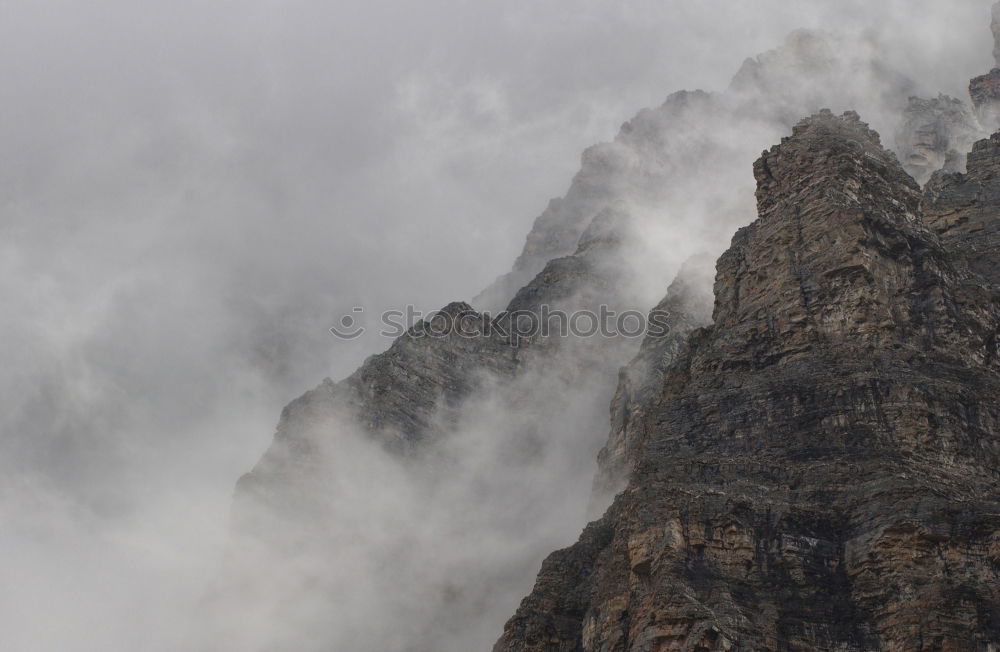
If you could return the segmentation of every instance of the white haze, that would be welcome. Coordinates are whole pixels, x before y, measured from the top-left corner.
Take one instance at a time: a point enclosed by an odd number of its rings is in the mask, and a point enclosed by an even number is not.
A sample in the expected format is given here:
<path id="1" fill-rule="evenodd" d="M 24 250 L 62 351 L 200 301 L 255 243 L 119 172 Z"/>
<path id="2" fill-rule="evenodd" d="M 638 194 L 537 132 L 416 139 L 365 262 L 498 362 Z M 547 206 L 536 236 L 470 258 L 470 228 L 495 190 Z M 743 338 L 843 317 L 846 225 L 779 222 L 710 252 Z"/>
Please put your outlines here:
<path id="1" fill-rule="evenodd" d="M 476 293 L 508 268 L 548 197 L 563 194 L 584 146 L 613 137 L 620 123 L 678 88 L 722 90 L 744 58 L 777 46 L 794 27 L 877 32 L 892 66 L 921 82 L 924 96 L 941 91 L 964 98 L 967 79 L 992 67 L 988 2 L 800 2 L 674 1 L 492 2 L 205 2 L 139 3 L 0 0 L 0 142 L 5 159 L 0 168 L 0 324 L 0 561 L 0 650 L 180 650 L 224 543 L 233 485 L 266 448 L 282 405 L 327 375 L 337 379 L 389 343 L 372 336 L 347 344 L 332 339 L 325 329 L 353 305 L 365 305 L 369 315 L 411 302 L 427 310 Z M 357 517 L 382 509 L 359 498 Z"/>

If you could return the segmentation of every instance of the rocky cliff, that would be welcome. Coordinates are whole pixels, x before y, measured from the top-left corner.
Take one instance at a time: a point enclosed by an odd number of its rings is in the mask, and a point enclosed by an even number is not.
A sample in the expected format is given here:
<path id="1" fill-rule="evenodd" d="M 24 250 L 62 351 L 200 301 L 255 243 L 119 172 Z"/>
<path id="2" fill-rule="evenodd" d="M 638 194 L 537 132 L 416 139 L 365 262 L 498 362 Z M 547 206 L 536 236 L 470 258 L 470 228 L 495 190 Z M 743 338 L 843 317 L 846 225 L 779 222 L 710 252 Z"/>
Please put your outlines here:
<path id="1" fill-rule="evenodd" d="M 326 380 L 284 409 L 271 447 L 236 489 L 233 542 L 218 590 L 205 605 L 214 629 L 204 650 L 338 649 L 452 652 L 486 648 L 529 586 L 542 555 L 567 541 L 624 490 L 574 547 L 551 555 L 496 650 L 606 650 L 956 647 L 993 641 L 996 628 L 997 499 L 988 483 L 996 459 L 997 203 L 1000 199 L 1000 140 L 981 141 L 984 101 L 972 87 L 977 114 L 956 98 L 911 98 L 917 85 L 883 66 L 866 42 L 799 30 L 779 48 L 748 60 L 722 93 L 678 92 L 624 124 L 614 141 L 588 149 L 568 192 L 539 216 L 513 269 L 470 303 L 455 302 L 419 323 L 343 381 Z M 643 338 L 539 332 L 529 320 L 549 311 L 600 313 L 644 312 L 661 328 Z M 855 114 L 817 114 L 751 166 L 758 151 L 823 105 L 863 108 L 893 133 L 902 165 Z M 752 221 L 755 180 L 758 217 L 714 264 L 733 230 Z"/>
<path id="2" fill-rule="evenodd" d="M 948 177 L 951 189 L 927 198 L 856 114 L 835 115 L 814 115 L 755 163 L 759 218 L 738 233 L 718 264 L 713 325 L 696 331 L 655 384 L 659 390 L 632 429 L 630 481 L 603 518 L 589 526 L 577 544 L 547 558 L 533 591 L 508 623 L 495 651 L 802 649 L 986 649 L 1000 641 L 1000 401 L 1000 362 L 996 336 L 1000 323 L 1000 294 L 989 279 L 969 268 L 961 234 L 941 238 L 921 210 L 922 199 L 940 215 L 971 210 L 957 206 L 964 187 L 999 171 L 989 153 L 994 141 L 977 144 L 969 177 Z M 995 235 L 1000 225 L 996 216 L 976 220 L 977 228 Z"/>
<path id="3" fill-rule="evenodd" d="M 923 214 L 928 225 L 936 231 L 944 244 L 964 259 L 972 269 L 994 284 L 1000 284 L 1000 232 L 996 227 L 997 216 L 1000 212 L 1000 133 L 976 143 L 968 157 L 968 174 L 938 172 L 927 186 L 923 203 Z"/>
<path id="4" fill-rule="evenodd" d="M 639 339 L 619 334 L 614 318 L 604 332 L 566 330 L 570 315 L 620 314 L 636 307 L 635 279 L 620 262 L 636 249 L 625 208 L 607 209 L 593 216 L 570 255 L 553 258 L 512 298 L 504 312 L 488 316 L 459 301 L 412 327 L 385 352 L 369 358 L 358 371 L 338 383 L 328 379 L 284 409 L 273 443 L 255 468 L 239 481 L 233 513 L 234 534 L 225 574 L 207 608 L 216 629 L 204 649 L 403 649 L 416 651 L 465 650 L 487 645 L 533 575 L 539 559 L 586 520 L 596 454 L 607 434 L 607 403 L 614 389 L 615 370 L 638 349 Z M 245 627 L 248 609 L 266 624 L 263 632 Z M 376 609 L 390 615 L 392 627 L 368 615 Z M 542 323 L 548 311 L 557 315 Z"/>
<path id="5" fill-rule="evenodd" d="M 639 452 L 634 443 L 642 439 L 645 416 L 657 395 L 663 375 L 682 350 L 689 336 L 697 329 L 711 324 L 711 279 L 714 275 L 714 262 L 709 256 L 701 255 L 688 260 L 668 289 L 666 296 L 650 312 L 648 323 L 655 324 L 658 315 L 670 326 L 666 333 L 644 339 L 637 356 L 619 371 L 619 383 L 611 404 L 611 429 L 607 442 L 598 455 L 598 473 L 595 479 L 595 495 L 600 496 L 616 493 Z"/>

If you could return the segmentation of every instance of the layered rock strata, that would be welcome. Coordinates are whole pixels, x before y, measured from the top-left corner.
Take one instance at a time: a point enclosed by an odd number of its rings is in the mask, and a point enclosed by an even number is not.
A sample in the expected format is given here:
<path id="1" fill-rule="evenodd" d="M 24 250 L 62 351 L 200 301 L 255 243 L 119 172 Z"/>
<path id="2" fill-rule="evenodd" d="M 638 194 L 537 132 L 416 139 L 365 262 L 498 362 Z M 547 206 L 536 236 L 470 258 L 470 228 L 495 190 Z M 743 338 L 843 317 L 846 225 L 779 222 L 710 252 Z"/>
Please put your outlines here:
<path id="1" fill-rule="evenodd" d="M 707 334 L 716 333 L 720 352 L 697 359 L 745 380 L 752 365 L 783 366 L 840 346 L 815 344 L 823 328 L 852 323 L 860 335 L 843 337 L 871 352 L 914 336 L 951 334 L 944 315 L 923 312 L 940 290 L 896 287 L 908 273 L 930 280 L 940 260 L 919 245 L 913 262 L 864 271 L 875 258 L 859 245 L 856 258 L 827 277 L 814 271 L 830 260 L 799 246 L 814 239 L 833 251 L 859 234 L 850 229 L 833 236 L 805 222 L 795 242 L 787 232 L 772 234 L 789 251 L 800 251 L 796 277 L 781 288 L 782 302 L 798 296 L 804 305 L 777 319 L 742 314 L 709 331 L 711 299 L 704 261 L 692 260 L 652 313 L 664 315 L 665 335 L 647 338 L 614 387 L 615 371 L 637 351 L 638 341 L 614 337 L 510 336 L 514 316 L 548 307 L 564 311 L 643 310 L 655 303 L 680 262 L 693 250 L 721 251 L 725 237 L 754 214 L 749 164 L 757 152 L 800 117 L 824 105 L 861 106 L 893 125 L 915 84 L 886 68 L 861 44 L 800 30 L 780 48 L 748 61 L 725 93 L 681 92 L 625 123 L 614 141 L 589 148 L 565 198 L 554 200 L 536 222 L 513 269 L 471 303 L 449 303 L 441 315 L 468 324 L 473 333 L 426 336 L 434 321 L 419 324 L 342 382 L 326 381 L 285 408 L 272 447 L 237 487 L 232 560 L 220 589 L 220 634 L 206 649 L 392 649 L 463 652 L 495 637 L 496 628 L 525 590 L 542 554 L 574 533 L 582 519 L 595 454 L 605 438 L 591 503 L 596 506 L 648 463 L 649 442 L 659 440 L 665 387 L 689 384 L 693 393 L 710 380 L 708 367 L 678 376 Z M 903 141 L 920 147 L 927 161 L 911 171 L 921 177 L 943 164 L 948 171 L 962 169 L 956 157 L 967 137 L 968 112 L 956 101 L 911 101 Z M 939 175 L 925 204 L 941 221 L 934 227 L 948 246 L 981 247 L 968 224 L 986 220 L 988 213 L 968 204 L 970 193 L 993 192 L 974 153 L 967 176 Z M 726 406 L 696 419 L 733 429 L 742 409 L 757 428 L 747 441 L 756 442 L 765 419 L 787 419 L 780 404 L 755 413 L 750 380 L 745 393 L 718 394 Z M 551 577 L 570 603 L 551 602 L 569 641 L 590 589 L 582 575 Z M 910 216 L 916 188 L 880 148 L 867 145 L 867 131 L 858 130 L 865 165 L 881 160 L 895 198 Z M 751 284 L 729 297 L 726 283 L 744 278 L 746 261 L 730 252 L 718 299 L 727 305 L 754 306 L 763 290 Z M 616 521 L 605 519 L 589 529 L 568 559 L 589 559 L 617 540 Z M 872 232 L 893 252 L 925 237 L 889 238 L 876 220 Z M 790 374 L 778 383 L 812 392 L 817 406 L 826 394 Z M 753 278 L 763 283 L 785 262 L 774 253 L 773 265 L 754 266 Z M 482 310 L 508 309 L 491 332 L 484 332 Z M 966 267 L 949 252 L 940 268 L 963 279 Z M 964 310 L 970 300 L 949 285 L 941 294 Z M 360 616 L 377 609 L 393 622 L 391 630 Z M 738 235 L 734 251 L 749 250 L 755 228 Z M 842 388 L 848 404 L 869 390 Z M 856 187 L 845 184 L 844 202 L 859 201 Z M 608 437 L 605 408 L 613 393 L 612 428 Z M 261 623 L 262 632 L 243 628 L 249 614 Z M 580 574 L 594 571 L 585 561 L 569 561 Z M 975 256 L 965 257 L 978 273 L 988 273 Z M 877 204 L 888 215 L 900 212 L 892 202 Z M 875 401 L 890 389 L 870 383 Z M 894 295 L 888 315 L 876 306 Z M 841 290 L 848 301 L 839 307 L 832 299 Z M 831 423 L 848 418 L 831 412 Z"/>
<path id="2" fill-rule="evenodd" d="M 619 383 L 611 403 L 611 428 L 607 442 L 598 455 L 598 471 L 595 480 L 595 496 L 600 497 L 615 493 L 626 478 L 628 469 L 635 464 L 639 448 L 637 443 L 643 440 L 644 418 L 658 395 L 664 374 L 682 350 L 692 332 L 711 323 L 711 292 L 714 273 L 714 261 L 706 255 L 699 255 L 685 262 L 678 276 L 670 286 L 666 295 L 651 311 L 647 321 L 656 333 L 645 338 L 636 357 L 619 372 Z"/>
<path id="3" fill-rule="evenodd" d="M 927 186 L 922 207 L 925 221 L 937 232 L 945 246 L 963 257 L 972 269 L 994 284 L 1000 284 L 1000 229 L 996 228 L 1000 212 L 1000 132 L 975 144 L 968 158 L 968 172 L 964 174 L 938 172 Z"/>
<path id="4" fill-rule="evenodd" d="M 989 281 L 967 267 L 965 257 L 923 221 L 920 189 L 854 113 L 838 117 L 823 113 L 805 121 L 755 163 L 759 218 L 738 233 L 718 264 L 713 326 L 697 330 L 657 383 L 658 394 L 642 417 L 629 482 L 602 519 L 588 526 L 578 543 L 547 558 L 532 592 L 508 624 L 494 652 L 767 649 L 992 649 L 1000 640 L 1000 361 L 996 336 L 1000 322 L 1000 296 Z M 978 156 L 971 157 L 971 170 L 983 171 Z M 980 143 L 975 150 L 982 156 L 992 145 Z"/>
<path id="5" fill-rule="evenodd" d="M 618 263 L 635 248 L 624 210 L 603 209 L 580 235 L 575 252 L 549 261 L 498 316 L 487 316 L 458 301 L 418 324 L 342 382 L 325 381 L 284 409 L 273 443 L 258 464 L 238 484 L 233 513 L 233 538 L 223 578 L 206 608 L 215 629 L 203 649 L 407 649 L 415 652 L 470 649 L 489 642 L 530 579 L 539 559 L 585 520 L 595 456 L 607 434 L 607 405 L 614 388 L 615 371 L 638 350 L 639 339 L 618 334 L 614 317 L 607 322 L 608 330 L 579 334 L 567 328 L 571 315 L 621 314 L 640 305 L 632 289 L 636 282 Z M 265 632 L 252 634 L 244 626 L 245 612 L 259 613 Z M 393 615 L 392 629 L 362 615 L 376 609 Z M 537 321 L 551 315 L 545 331 Z"/>

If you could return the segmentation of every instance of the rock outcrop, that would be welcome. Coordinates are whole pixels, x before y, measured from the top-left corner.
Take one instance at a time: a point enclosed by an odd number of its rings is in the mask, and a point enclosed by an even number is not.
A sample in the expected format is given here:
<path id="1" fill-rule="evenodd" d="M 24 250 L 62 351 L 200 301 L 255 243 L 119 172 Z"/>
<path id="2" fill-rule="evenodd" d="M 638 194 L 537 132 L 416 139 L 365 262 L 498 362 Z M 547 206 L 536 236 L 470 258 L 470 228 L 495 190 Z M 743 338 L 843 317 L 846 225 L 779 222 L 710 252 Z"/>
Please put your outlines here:
<path id="1" fill-rule="evenodd" d="M 588 526 L 577 544 L 546 559 L 534 589 L 508 624 L 494 652 L 769 649 L 992 649 L 1000 640 L 1000 367 L 996 336 L 1000 322 L 1000 293 L 956 252 L 921 219 L 921 190 L 855 113 L 839 116 L 814 115 L 755 163 L 759 219 L 739 232 L 718 264 L 713 326 L 695 331 L 657 383 L 658 394 L 639 418 L 629 482 L 602 519 Z M 983 169 L 973 154 L 969 179 Z M 975 147 L 983 157 L 993 142 Z"/>
<path id="2" fill-rule="evenodd" d="M 927 186 L 923 206 L 924 219 L 937 233 L 947 247 L 961 256 L 971 268 L 992 283 L 1000 285 L 1000 183 L 1000 132 L 975 144 L 968 158 L 968 172 L 964 174 L 938 173 Z"/>
<path id="3" fill-rule="evenodd" d="M 989 583 L 998 562 L 994 496 L 983 488 L 984 464 L 995 462 L 996 395 L 996 259 L 990 234 L 997 142 L 978 143 L 963 175 L 961 158 L 977 130 L 973 116 L 957 99 L 909 100 L 915 84 L 881 65 L 868 43 L 800 30 L 780 48 L 747 61 L 725 93 L 678 92 L 624 124 L 614 141 L 589 148 L 565 198 L 554 200 L 537 220 L 513 269 L 470 303 L 451 303 L 339 383 L 328 379 L 284 409 L 271 449 L 237 485 L 230 564 L 209 606 L 216 629 L 205 650 L 354 649 L 461 652 L 487 645 L 529 584 L 541 556 L 577 532 L 588 505 L 599 510 L 624 486 L 607 514 L 587 528 L 579 544 L 548 558 L 534 590 L 505 631 L 497 650 L 644 650 L 741 647 L 961 645 L 988 640 L 997 617 Z M 816 116 L 756 164 L 758 221 L 739 232 L 718 266 L 713 310 L 711 263 L 734 229 L 753 218 L 754 196 L 750 164 L 761 148 L 822 105 L 870 110 L 888 127 L 906 110 L 899 145 L 910 172 L 922 182 L 934 172 L 925 195 L 855 114 Z M 520 321 L 550 312 L 648 311 L 647 338 L 525 331 Z M 923 630 L 916 623 L 927 609 L 943 615 Z"/>
<path id="4" fill-rule="evenodd" d="M 692 332 L 711 323 L 711 296 L 714 267 L 712 259 L 706 255 L 699 255 L 685 262 L 678 276 L 670 286 L 666 295 L 650 312 L 647 321 L 653 332 L 643 340 L 640 350 L 633 360 L 619 372 L 619 383 L 611 404 L 611 430 L 607 442 L 598 455 L 598 469 L 595 481 L 595 498 L 615 494 L 626 478 L 628 469 L 635 464 L 638 451 L 637 443 L 643 440 L 644 418 L 658 395 L 663 375 L 682 350 Z"/>
<path id="5" fill-rule="evenodd" d="M 454 302 L 411 328 L 383 353 L 369 357 L 355 373 L 337 384 L 328 379 L 285 407 L 272 448 L 255 470 L 241 480 L 240 491 L 258 483 L 273 483 L 274 459 L 286 460 L 288 455 L 309 457 L 316 437 L 336 437 L 335 428 L 322 433 L 324 419 L 333 425 L 347 420 L 395 454 L 410 455 L 431 444 L 456 427 L 465 399 L 483 389 L 483 383 L 509 382 L 522 374 L 546 374 L 550 368 L 574 383 L 586 384 L 581 377 L 607 377 L 637 346 L 627 337 L 616 337 L 616 330 L 575 337 L 564 320 L 550 319 L 546 329 L 538 320 L 550 312 L 571 315 L 580 311 L 598 315 L 602 308 L 615 315 L 634 307 L 638 301 L 631 289 L 636 284 L 617 263 L 635 246 L 624 226 L 629 216 L 621 210 L 606 209 L 596 215 L 580 237 L 575 253 L 548 261 L 536 277 L 517 292 L 504 311 L 496 316 L 478 312 L 465 302 Z M 320 433 L 312 424 L 320 424 Z"/>
<path id="6" fill-rule="evenodd" d="M 442 311 L 445 318 L 483 325 L 481 310 L 507 310 L 489 334 L 428 336 L 434 324 L 419 324 L 340 383 L 327 380 L 286 407 L 269 451 L 238 485 L 235 501 L 233 562 L 220 585 L 220 639 L 237 639 L 243 617 L 225 623 L 231 604 L 253 604 L 270 614 L 289 605 L 324 604 L 339 614 L 347 604 L 368 604 L 334 581 L 342 569 L 329 567 L 333 552 L 357 566 L 374 565 L 366 581 L 371 587 L 389 586 L 394 575 L 420 574 L 418 596 L 397 591 L 390 612 L 400 618 L 397 635 L 408 637 L 412 649 L 466 650 L 468 638 L 489 641 L 532 577 L 537 560 L 575 531 L 589 503 L 601 510 L 621 483 L 639 435 L 632 429 L 653 393 L 643 381 L 648 369 L 664 370 L 691 330 L 707 323 L 712 301 L 704 274 L 689 274 L 672 288 L 660 310 L 669 312 L 666 339 L 647 342 L 624 376 L 615 401 L 622 419 L 608 440 L 606 409 L 615 392 L 616 371 L 640 349 L 637 338 L 509 335 L 514 314 L 539 312 L 542 306 L 561 311 L 649 311 L 686 257 L 701 249 L 717 256 L 729 232 L 753 218 L 753 188 L 748 169 L 756 152 L 817 102 L 872 105 L 890 113 L 904 106 L 909 82 L 883 70 L 862 49 L 823 45 L 832 37 L 801 31 L 780 49 L 759 58 L 726 93 L 678 92 L 624 124 L 614 141 L 589 148 L 565 198 L 552 202 L 536 223 L 513 270 L 473 303 L 452 303 Z M 376 495 L 385 486 L 410 496 L 458 495 L 449 515 L 438 515 L 439 528 L 394 557 L 381 557 L 376 523 L 406 521 L 388 506 L 364 522 L 353 521 L 351 495 Z M 510 532 L 531 531 L 485 571 L 472 565 L 475 555 L 439 554 L 450 532 L 475 529 L 482 535 L 467 545 L 479 547 Z M 349 646 L 351 628 L 332 619 L 297 613 L 280 616 L 319 628 L 311 639 Z M 783 79 L 804 75 L 812 91 L 805 97 L 782 87 Z M 361 473 L 349 457 L 379 460 L 379 472 Z M 254 645 L 303 646 L 259 635 Z M 593 460 L 604 443 L 598 483 L 593 483 Z M 383 632 L 369 629 L 361 638 L 374 646 Z M 868 97 L 873 82 L 886 91 L 881 98 Z M 425 608 L 437 615 L 402 619 Z M 484 526 L 475 514 L 493 514 Z M 444 563 L 448 571 L 430 572 Z"/>
<path id="7" fill-rule="evenodd" d="M 624 208 L 599 211 L 579 236 L 575 252 L 549 261 L 498 316 L 483 315 L 462 302 L 450 304 L 397 339 L 386 352 L 370 357 L 357 372 L 337 383 L 327 380 L 289 405 L 283 412 L 273 443 L 255 468 L 238 482 L 233 513 L 233 540 L 225 575 L 206 609 L 217 629 L 204 649 L 407 649 L 415 652 L 471 649 L 489 642 L 533 575 L 538 560 L 585 521 L 596 453 L 607 435 L 606 416 L 616 370 L 636 352 L 641 339 L 620 332 L 614 318 L 592 333 L 590 316 L 619 315 L 641 305 L 633 290 L 637 283 L 620 263 L 636 246 Z M 272 622 L 265 632 L 250 635 L 243 625 L 247 609 Z M 380 621 L 351 612 L 382 610 L 392 615 L 393 627 L 387 630 Z M 355 582 L 342 579 L 354 572 L 361 574 Z M 361 512 L 358 504 L 379 506 Z"/>

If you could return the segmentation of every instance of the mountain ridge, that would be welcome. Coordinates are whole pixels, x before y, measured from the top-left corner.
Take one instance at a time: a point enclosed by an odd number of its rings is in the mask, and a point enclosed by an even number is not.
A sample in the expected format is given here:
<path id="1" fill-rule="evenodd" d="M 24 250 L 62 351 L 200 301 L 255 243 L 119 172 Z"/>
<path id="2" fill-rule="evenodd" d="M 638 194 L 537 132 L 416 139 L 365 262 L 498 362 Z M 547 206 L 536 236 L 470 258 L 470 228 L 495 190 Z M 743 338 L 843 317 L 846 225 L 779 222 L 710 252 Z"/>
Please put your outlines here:
<path id="1" fill-rule="evenodd" d="M 811 474 L 823 465 L 821 452 L 788 472 L 767 455 L 692 456 L 681 470 L 664 467 L 666 458 L 716 444 L 710 425 L 735 433 L 757 402 L 774 413 L 756 418 L 779 431 L 789 414 L 752 380 L 763 370 L 779 369 L 773 390 L 828 411 L 827 420 L 860 422 L 858 433 L 885 430 L 884 402 L 893 391 L 869 365 L 888 346 L 885 373 L 934 368 L 958 388 L 955 371 L 934 357 L 975 337 L 981 352 L 965 366 L 993 370 L 996 297 L 987 286 L 996 245 L 988 208 L 1000 195 L 992 172 L 998 146 L 977 142 L 966 163 L 962 147 L 981 136 L 992 98 L 973 94 L 976 114 L 954 98 L 913 99 L 913 84 L 839 38 L 799 30 L 780 48 L 747 61 L 725 93 L 679 92 L 624 124 L 615 141 L 588 149 L 568 192 L 539 216 L 513 269 L 472 301 L 450 303 L 442 312 L 481 323 L 484 312 L 497 311 L 502 324 L 547 305 L 564 311 L 639 310 L 666 316 L 669 334 L 646 339 L 490 335 L 419 337 L 422 321 L 342 382 L 328 380 L 285 407 L 271 448 L 237 486 L 228 566 L 209 605 L 219 630 L 205 649 L 303 649 L 397 649 L 415 652 L 475 650 L 496 637 L 498 608 L 506 618 L 545 551 L 555 548 L 624 489 L 604 516 L 589 524 L 577 545 L 549 556 L 532 592 L 509 623 L 495 650 L 660 649 L 675 645 L 709 649 L 780 640 L 811 644 L 875 645 L 881 630 L 851 614 L 866 607 L 847 591 L 847 570 L 826 574 L 811 560 L 776 552 L 773 534 L 782 523 L 762 517 L 753 499 L 741 502 L 746 518 L 722 547 L 753 541 L 792 573 L 819 573 L 839 589 L 800 594 L 831 598 L 831 611 L 769 619 L 748 613 L 740 596 L 719 604 L 719 620 L 647 609 L 652 593 L 637 599 L 632 589 L 660 571 L 667 538 L 686 541 L 668 554 L 715 550 L 719 540 L 670 518 L 641 529 L 633 517 L 661 518 L 679 480 L 702 491 L 706 474 L 761 486 Z M 818 558 L 845 566 L 845 543 L 815 523 L 805 499 L 794 504 L 789 547 L 819 547 Z M 898 118 L 893 156 L 856 113 L 821 113 L 795 124 L 831 99 Z M 355 628 L 351 610 L 385 609 L 395 631 Z M 753 163 L 758 219 L 749 226 L 754 204 L 750 175 L 754 143 L 772 143 L 790 127 L 794 131 Z M 246 603 L 280 631 L 243 633 Z M 700 516 L 727 532 L 729 512 L 705 497 Z M 688 391 L 698 387 L 736 412 L 712 411 Z M 693 596 L 704 587 L 698 559 L 683 575 Z M 828 351 L 831 341 L 854 347 L 854 368 Z M 854 445 L 838 478 L 861 470 Z M 663 435 L 663 419 L 685 424 L 686 436 Z M 373 496 L 377 514 L 357 513 L 358 498 Z M 961 410 L 973 409 L 951 389 L 941 392 Z M 724 253 L 718 237 L 741 227 Z M 825 372 L 809 366 L 810 355 L 822 357 Z M 836 364 L 852 382 L 837 387 Z M 809 639 L 809 622 L 828 632 Z M 707 488 L 703 496 L 725 496 L 725 488 Z M 648 488 L 634 483 L 650 473 L 655 480 Z M 802 384 L 811 374 L 831 385 Z M 336 564 L 363 569 L 356 578 Z M 767 608 L 790 609 L 784 597 Z M 742 621 L 760 625 L 757 639 Z M 923 191 L 910 175 L 928 178 Z M 383 539 L 392 530 L 404 544 Z"/>
<path id="2" fill-rule="evenodd" d="M 739 231 L 718 265 L 714 325 L 695 331 L 664 375 L 659 396 L 644 418 L 628 485 L 601 519 L 587 527 L 578 543 L 547 558 L 533 590 L 507 625 L 494 652 L 594 650 L 869 649 L 973 649 L 999 640 L 1000 496 L 995 485 L 1000 423 L 997 402 L 978 398 L 1000 395 L 995 333 L 1000 324 L 1000 291 L 943 249 L 936 235 L 918 217 L 920 190 L 857 115 L 821 113 L 799 124 L 792 134 L 757 160 L 759 220 Z"/>

